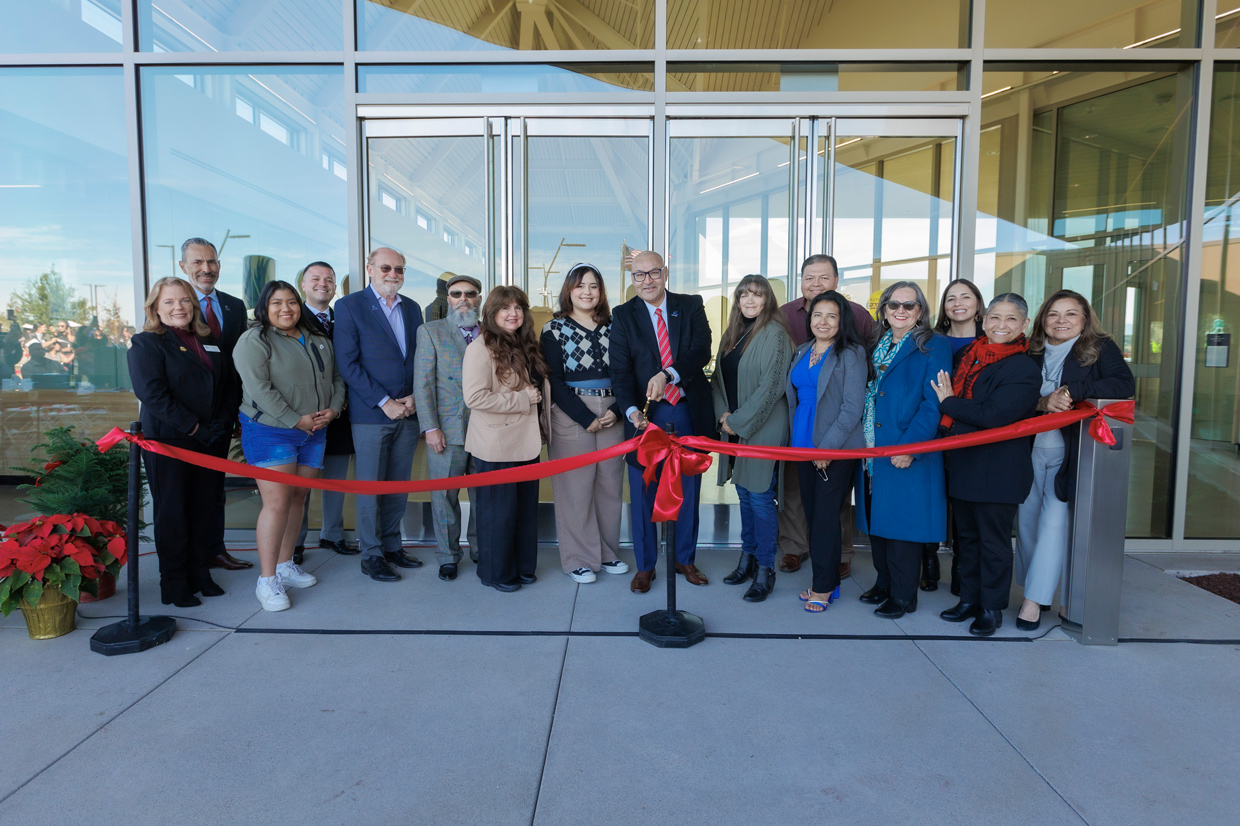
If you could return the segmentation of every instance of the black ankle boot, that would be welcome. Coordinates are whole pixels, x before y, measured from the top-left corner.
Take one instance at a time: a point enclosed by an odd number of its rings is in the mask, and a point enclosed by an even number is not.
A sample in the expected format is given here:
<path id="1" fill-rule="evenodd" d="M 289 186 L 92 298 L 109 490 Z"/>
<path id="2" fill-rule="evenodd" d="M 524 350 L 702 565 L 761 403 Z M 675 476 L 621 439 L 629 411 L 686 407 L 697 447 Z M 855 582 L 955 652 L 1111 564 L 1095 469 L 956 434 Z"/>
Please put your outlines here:
<path id="1" fill-rule="evenodd" d="M 921 591 L 930 592 L 937 590 L 941 573 L 938 555 L 938 544 L 928 544 L 923 546 L 921 575 L 919 587 Z"/>
<path id="2" fill-rule="evenodd" d="M 741 584 L 753 577 L 758 569 L 756 558 L 754 554 L 742 551 L 736 569 L 722 580 L 726 584 Z"/>
<path id="3" fill-rule="evenodd" d="M 755 602 L 760 602 L 766 599 L 773 589 L 775 574 L 773 567 L 758 566 L 754 577 L 754 581 L 743 597 L 744 601 Z"/>
<path id="4" fill-rule="evenodd" d="M 1001 610 L 989 609 L 981 609 L 969 628 L 969 634 L 976 636 L 992 636 L 998 628 L 1002 626 L 1003 615 Z"/>
<path id="5" fill-rule="evenodd" d="M 950 573 L 951 584 L 950 585 L 950 591 L 952 595 L 959 596 L 961 592 L 958 557 L 957 553 L 953 551 Z"/>
<path id="6" fill-rule="evenodd" d="M 880 604 L 886 601 L 890 597 L 890 593 L 889 589 L 880 588 L 877 584 L 862 594 L 859 598 L 863 603 L 872 604 Z"/>

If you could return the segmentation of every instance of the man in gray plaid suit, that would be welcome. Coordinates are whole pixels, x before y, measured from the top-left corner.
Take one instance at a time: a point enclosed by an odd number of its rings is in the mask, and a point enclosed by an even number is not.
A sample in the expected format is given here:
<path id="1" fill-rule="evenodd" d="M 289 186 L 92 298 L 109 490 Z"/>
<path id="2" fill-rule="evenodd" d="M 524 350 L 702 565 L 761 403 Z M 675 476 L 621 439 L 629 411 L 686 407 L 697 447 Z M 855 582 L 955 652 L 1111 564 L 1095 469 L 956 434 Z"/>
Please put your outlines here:
<path id="1" fill-rule="evenodd" d="M 427 444 L 429 478 L 449 478 L 473 472 L 473 461 L 464 448 L 469 412 L 463 401 L 461 369 L 466 346 L 479 336 L 478 309 L 481 303 L 481 283 L 472 276 L 447 275 L 447 317 L 422 324 L 418 329 L 413 394 Z M 456 578 L 462 555 L 460 544 L 461 522 L 459 489 L 432 492 L 432 509 L 440 580 L 450 581 Z M 471 506 L 467 531 L 471 560 L 478 561 L 474 510 Z"/>

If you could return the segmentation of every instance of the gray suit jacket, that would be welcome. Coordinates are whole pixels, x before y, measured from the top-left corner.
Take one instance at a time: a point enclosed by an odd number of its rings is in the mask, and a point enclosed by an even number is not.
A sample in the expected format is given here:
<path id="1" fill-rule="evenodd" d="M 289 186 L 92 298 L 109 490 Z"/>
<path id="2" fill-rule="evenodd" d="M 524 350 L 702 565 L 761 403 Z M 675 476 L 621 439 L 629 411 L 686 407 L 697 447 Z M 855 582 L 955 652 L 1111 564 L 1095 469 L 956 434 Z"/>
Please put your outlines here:
<path id="1" fill-rule="evenodd" d="M 450 445 L 464 445 L 470 412 L 464 403 L 462 385 L 462 364 L 466 348 L 466 343 L 460 329 L 447 318 L 422 324 L 418 329 L 414 371 L 413 392 L 421 430 L 441 429 Z"/>
<path id="2" fill-rule="evenodd" d="M 819 449 L 852 449 L 866 447 L 862 421 L 868 380 L 868 359 L 863 347 L 858 346 L 840 353 L 833 347 L 821 365 L 818 376 L 816 416 L 813 435 L 814 446 Z M 789 376 L 786 387 L 790 423 L 794 427 L 798 400 L 797 391 Z M 791 364 L 795 367 L 811 348 L 812 341 L 797 348 Z"/>

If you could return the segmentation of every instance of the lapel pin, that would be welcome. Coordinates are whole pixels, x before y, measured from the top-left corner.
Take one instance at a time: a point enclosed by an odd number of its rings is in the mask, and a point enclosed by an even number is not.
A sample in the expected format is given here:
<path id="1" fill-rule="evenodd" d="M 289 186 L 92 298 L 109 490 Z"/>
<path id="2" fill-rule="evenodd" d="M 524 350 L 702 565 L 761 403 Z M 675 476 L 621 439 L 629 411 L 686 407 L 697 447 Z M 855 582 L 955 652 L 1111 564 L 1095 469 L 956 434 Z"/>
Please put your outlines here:
<path id="1" fill-rule="evenodd" d="M 184 346 L 180 346 L 180 351 L 184 352 L 188 352 L 187 348 Z"/>

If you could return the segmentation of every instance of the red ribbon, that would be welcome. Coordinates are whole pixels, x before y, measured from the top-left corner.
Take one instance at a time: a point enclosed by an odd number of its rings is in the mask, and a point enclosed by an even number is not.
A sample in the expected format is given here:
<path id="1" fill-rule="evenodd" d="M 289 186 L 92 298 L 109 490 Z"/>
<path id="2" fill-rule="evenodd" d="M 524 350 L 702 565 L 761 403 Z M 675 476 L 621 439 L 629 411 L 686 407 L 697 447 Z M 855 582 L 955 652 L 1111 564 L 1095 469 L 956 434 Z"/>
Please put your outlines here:
<path id="1" fill-rule="evenodd" d="M 1114 446 L 1116 439 L 1104 416 L 1133 425 L 1136 407 L 1132 400 L 1113 403 L 1099 410 L 1088 402 L 1079 402 L 1074 409 L 1023 420 L 1011 425 L 958 436 L 903 445 L 845 450 L 825 450 L 733 444 L 699 436 L 672 437 L 655 425 L 648 426 L 640 436 L 599 451 L 518 467 L 444 479 L 390 482 L 310 479 L 212 456 L 134 436 L 116 427 L 95 443 L 104 452 L 124 439 L 148 451 L 237 476 L 317 489 L 367 495 L 436 491 L 539 480 L 637 450 L 637 459 L 644 468 L 643 479 L 647 485 L 660 476 L 653 510 L 655 523 L 676 520 L 683 500 L 682 476 L 701 475 L 713 464 L 709 452 L 782 461 L 804 461 L 818 459 L 878 458 L 929 453 L 999 442 L 1059 429 L 1093 417 L 1088 430 L 1093 439 Z"/>

